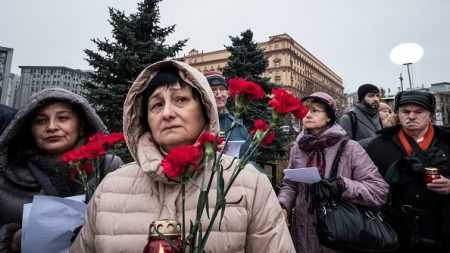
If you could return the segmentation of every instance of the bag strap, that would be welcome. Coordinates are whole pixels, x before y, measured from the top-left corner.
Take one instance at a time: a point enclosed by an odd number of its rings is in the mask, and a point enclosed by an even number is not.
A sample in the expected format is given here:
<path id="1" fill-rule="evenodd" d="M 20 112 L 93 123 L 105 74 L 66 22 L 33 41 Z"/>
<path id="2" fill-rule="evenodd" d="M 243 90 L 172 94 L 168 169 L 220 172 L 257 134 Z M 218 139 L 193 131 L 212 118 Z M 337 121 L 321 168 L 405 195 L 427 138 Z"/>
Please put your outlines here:
<path id="1" fill-rule="evenodd" d="M 350 119 L 351 125 L 352 138 L 354 141 L 356 137 L 357 125 L 357 120 L 356 113 L 353 111 L 348 111 L 347 113 Z"/>
<path id="2" fill-rule="evenodd" d="M 340 144 L 335 157 L 333 161 L 332 168 L 331 166 L 330 178 L 335 178 L 337 174 L 337 168 L 339 164 L 342 154 L 349 139 L 345 138 Z"/>
<path id="3" fill-rule="evenodd" d="M 410 145 L 414 152 L 419 158 L 425 166 L 429 165 L 429 160 L 426 155 L 424 151 L 419 147 L 417 143 L 412 137 L 407 134 L 405 134 L 405 136 Z"/>

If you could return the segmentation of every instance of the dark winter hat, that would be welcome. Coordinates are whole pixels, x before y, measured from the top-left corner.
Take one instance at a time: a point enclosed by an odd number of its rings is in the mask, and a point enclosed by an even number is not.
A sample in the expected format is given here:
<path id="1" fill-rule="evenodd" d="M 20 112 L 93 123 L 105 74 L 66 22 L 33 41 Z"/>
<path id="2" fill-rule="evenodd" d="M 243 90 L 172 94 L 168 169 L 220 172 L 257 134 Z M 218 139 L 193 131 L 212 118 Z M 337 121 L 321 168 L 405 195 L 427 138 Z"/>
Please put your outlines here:
<path id="1" fill-rule="evenodd" d="M 402 91 L 397 94 L 394 101 L 395 103 L 395 111 L 398 111 L 399 106 L 406 104 L 414 104 L 424 108 L 429 111 L 433 113 L 435 112 L 436 106 L 436 102 L 435 97 L 431 94 L 426 92 L 414 91 Z"/>
<path id="2" fill-rule="evenodd" d="M 358 89 L 358 100 L 361 102 L 366 95 L 366 94 L 371 92 L 375 93 L 379 93 L 380 92 L 377 86 L 376 86 L 372 84 L 362 84 Z"/>
<path id="3" fill-rule="evenodd" d="M 204 73 L 204 75 L 207 79 L 211 87 L 216 86 L 223 85 L 228 91 L 228 84 L 226 80 L 221 74 L 221 73 L 214 71 L 210 71 L 212 72 L 208 72 Z"/>
<path id="4" fill-rule="evenodd" d="M 312 99 L 325 105 L 326 107 L 327 113 L 330 117 L 332 121 L 333 125 L 336 119 L 336 102 L 333 97 L 332 98 L 329 94 L 322 92 L 315 92 L 310 95 L 305 97 L 301 99 L 302 103 L 308 99 Z"/>

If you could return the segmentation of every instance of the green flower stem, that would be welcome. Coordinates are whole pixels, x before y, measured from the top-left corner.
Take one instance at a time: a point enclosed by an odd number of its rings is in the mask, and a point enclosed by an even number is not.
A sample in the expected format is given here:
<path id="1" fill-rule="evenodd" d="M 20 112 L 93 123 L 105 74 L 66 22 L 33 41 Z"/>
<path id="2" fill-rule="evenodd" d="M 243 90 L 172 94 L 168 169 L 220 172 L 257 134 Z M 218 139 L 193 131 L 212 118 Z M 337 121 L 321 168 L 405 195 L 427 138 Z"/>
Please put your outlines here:
<path id="1" fill-rule="evenodd" d="M 249 160 L 257 149 L 262 140 L 267 136 L 272 129 L 274 125 L 270 124 L 267 130 L 263 133 L 262 137 L 252 142 L 249 148 L 243 158 L 239 162 L 233 171 L 229 181 L 226 186 L 224 190 L 219 190 L 220 187 L 218 187 L 218 192 L 217 201 L 212 215 L 210 219 L 210 222 L 204 234 L 203 239 L 195 252 L 202 253 L 207 241 L 213 225 L 218 214 L 223 209 L 226 204 L 226 197 L 234 182 Z M 219 162 L 223 152 L 219 153 L 219 159 L 215 160 L 214 164 L 216 168 L 215 172 L 212 173 L 212 177 L 216 173 L 218 173 L 218 186 L 220 185 L 219 178 L 223 178 L 223 168 L 221 167 Z M 225 146 L 228 142 L 228 137 L 225 141 Z M 210 188 L 210 185 L 208 185 L 208 193 Z"/>
<path id="2" fill-rule="evenodd" d="M 100 162 L 98 157 L 95 157 L 93 161 L 94 171 L 96 179 L 96 183 L 95 187 L 97 187 L 99 185 L 100 181 L 100 175 L 101 177 L 100 168 Z"/>
<path id="3" fill-rule="evenodd" d="M 185 219 L 186 221 L 185 214 L 185 188 L 186 180 L 184 179 L 188 173 L 186 173 L 183 177 L 181 182 L 181 186 L 182 204 L 182 225 L 181 229 L 182 229 L 181 233 L 182 237 L 182 242 L 186 242 L 186 234 Z M 185 243 L 182 243 L 181 250 L 184 253 L 185 251 L 186 246 Z"/>

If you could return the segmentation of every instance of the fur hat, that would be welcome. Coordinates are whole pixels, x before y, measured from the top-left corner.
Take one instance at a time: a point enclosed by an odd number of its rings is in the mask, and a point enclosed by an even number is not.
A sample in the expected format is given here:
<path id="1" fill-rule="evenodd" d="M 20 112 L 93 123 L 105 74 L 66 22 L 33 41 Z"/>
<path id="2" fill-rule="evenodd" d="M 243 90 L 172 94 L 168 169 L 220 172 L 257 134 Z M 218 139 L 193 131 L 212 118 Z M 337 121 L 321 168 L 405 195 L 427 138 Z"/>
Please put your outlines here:
<path id="1" fill-rule="evenodd" d="M 228 91 L 228 84 L 226 80 L 221 74 L 221 73 L 214 71 L 210 71 L 212 72 L 205 72 L 204 75 L 207 79 L 209 84 L 211 87 L 216 86 L 223 85 Z"/>
<path id="2" fill-rule="evenodd" d="M 329 94 L 322 92 L 315 92 L 310 95 L 305 97 L 301 99 L 302 103 L 308 99 L 312 99 L 325 105 L 327 112 L 327 113 L 331 118 L 333 125 L 336 119 L 336 102 L 333 97 L 332 98 Z"/>
<path id="3" fill-rule="evenodd" d="M 406 104 L 414 104 L 420 106 L 433 113 L 435 112 L 436 106 L 436 102 L 435 97 L 431 94 L 427 92 L 413 91 L 403 91 L 398 93 L 395 97 L 395 111 L 398 111 L 399 106 Z"/>
<path id="4" fill-rule="evenodd" d="M 372 84 L 362 84 L 358 89 L 358 100 L 361 101 L 362 101 L 364 97 L 365 97 L 367 93 L 373 92 L 375 93 L 379 93 L 379 91 L 378 87 Z"/>

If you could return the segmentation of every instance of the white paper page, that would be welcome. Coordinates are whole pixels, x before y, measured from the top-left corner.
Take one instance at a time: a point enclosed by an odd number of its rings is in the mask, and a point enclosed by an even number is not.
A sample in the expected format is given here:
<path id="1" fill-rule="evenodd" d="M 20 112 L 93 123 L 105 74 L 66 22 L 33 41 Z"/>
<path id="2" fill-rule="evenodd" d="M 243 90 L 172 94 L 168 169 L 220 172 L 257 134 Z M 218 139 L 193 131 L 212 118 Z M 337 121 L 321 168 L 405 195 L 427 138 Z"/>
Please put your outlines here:
<path id="1" fill-rule="evenodd" d="M 284 173 L 286 178 L 291 180 L 292 181 L 304 183 L 314 183 L 318 182 L 322 179 L 321 178 L 316 167 L 305 167 L 307 168 L 288 169 L 284 170 Z"/>
<path id="2" fill-rule="evenodd" d="M 36 195 L 33 199 L 26 229 L 22 226 L 22 230 L 25 235 L 22 241 L 22 252 L 45 253 L 51 252 L 58 253 L 67 253 L 71 244 L 70 238 L 75 234 L 73 232 L 75 228 L 83 224 L 86 204 L 75 199 L 82 199 L 83 196 L 71 199 L 42 195 Z M 23 220 L 27 219 L 24 212 Z"/>
<path id="3" fill-rule="evenodd" d="M 241 141 L 228 141 L 226 149 L 226 154 L 233 157 L 239 157 L 239 154 L 240 148 L 245 141 L 243 140 Z"/>

